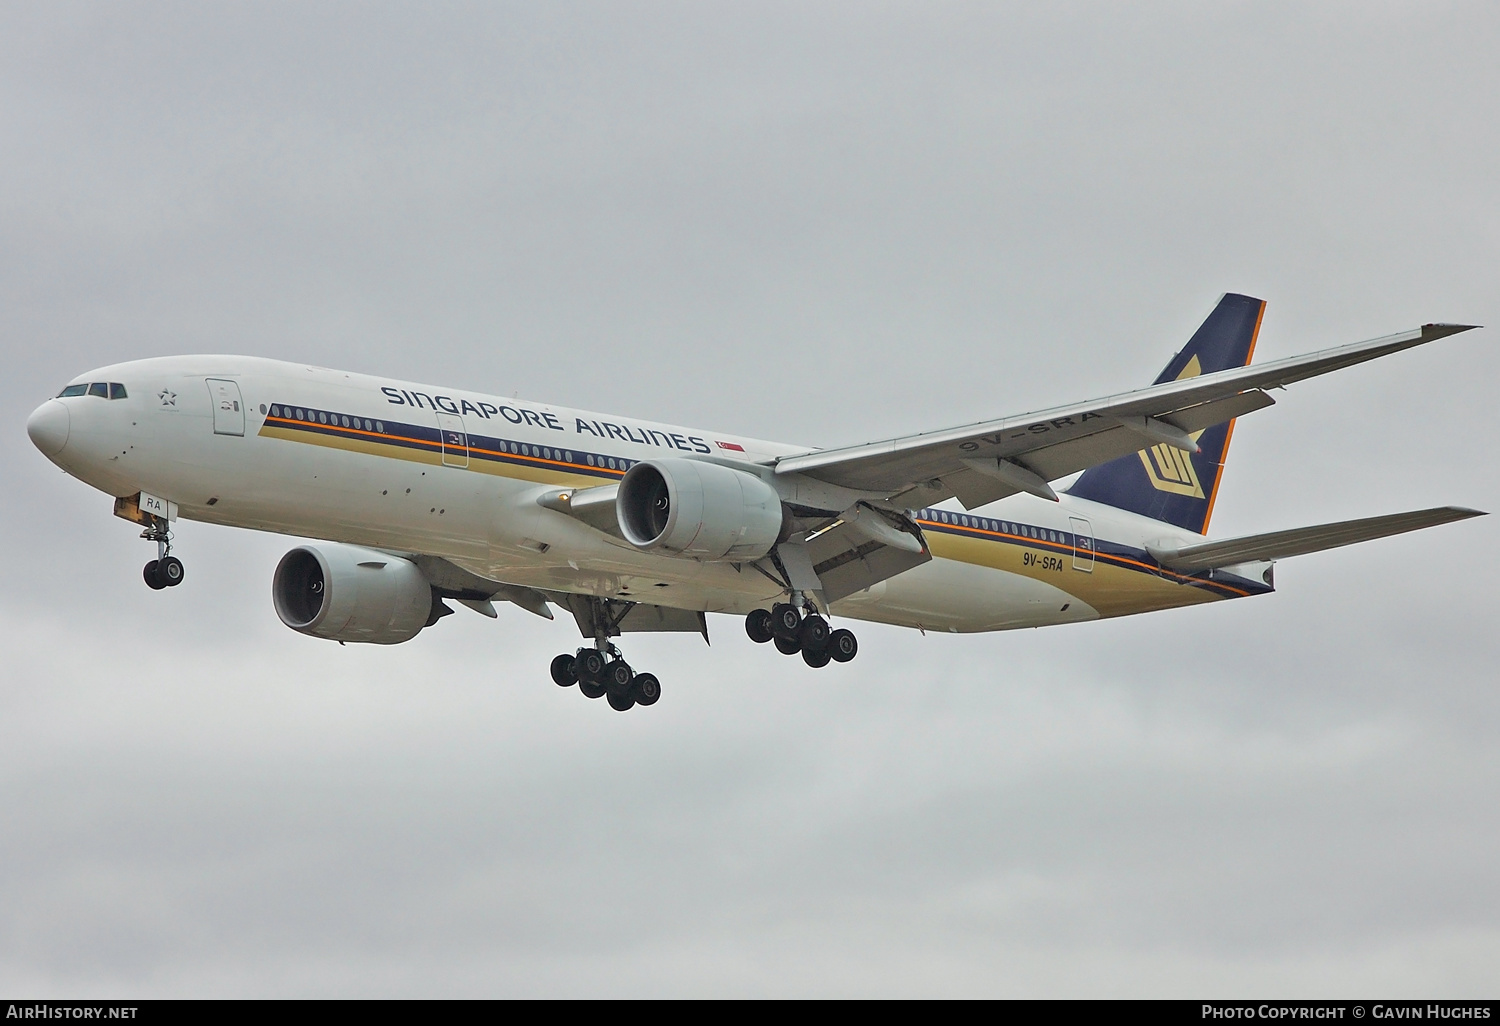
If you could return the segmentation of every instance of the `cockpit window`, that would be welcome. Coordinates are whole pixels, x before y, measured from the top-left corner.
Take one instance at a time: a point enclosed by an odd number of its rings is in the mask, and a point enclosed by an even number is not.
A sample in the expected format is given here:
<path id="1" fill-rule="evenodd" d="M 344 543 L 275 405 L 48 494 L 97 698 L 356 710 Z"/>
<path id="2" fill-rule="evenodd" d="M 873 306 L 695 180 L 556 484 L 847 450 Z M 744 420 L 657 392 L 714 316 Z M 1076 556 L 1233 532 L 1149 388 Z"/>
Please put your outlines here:
<path id="1" fill-rule="evenodd" d="M 127 390 L 122 383 L 95 382 L 87 384 L 75 384 L 67 386 L 58 394 L 58 398 L 81 396 L 85 395 L 96 396 L 111 399 L 127 399 Z"/>

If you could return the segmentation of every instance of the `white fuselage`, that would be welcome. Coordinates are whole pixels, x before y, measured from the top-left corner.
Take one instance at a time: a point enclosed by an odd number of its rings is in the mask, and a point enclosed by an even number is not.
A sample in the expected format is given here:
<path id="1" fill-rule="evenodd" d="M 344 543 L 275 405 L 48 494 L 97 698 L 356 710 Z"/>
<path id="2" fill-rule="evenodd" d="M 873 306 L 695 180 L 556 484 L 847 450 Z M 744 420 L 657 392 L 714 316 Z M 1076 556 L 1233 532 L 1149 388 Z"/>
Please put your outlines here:
<path id="1" fill-rule="evenodd" d="M 189 355 L 132 362 L 90 372 L 78 381 L 123 383 L 125 399 L 83 395 L 49 400 L 65 408 L 65 417 L 46 407 L 49 430 L 63 441 L 48 457 L 77 478 L 116 497 L 144 492 L 170 501 L 186 519 L 441 557 L 494 581 L 552 591 L 613 597 L 677 608 L 743 614 L 777 600 L 784 593 L 767 577 L 734 563 L 700 561 L 645 551 L 536 501 L 545 492 L 617 481 L 631 462 L 671 456 L 738 466 L 772 483 L 788 503 L 842 510 L 864 495 L 794 474 L 776 477 L 764 464 L 808 448 L 258 358 Z M 1093 619 L 1268 591 L 1253 568 L 1191 577 L 1163 570 L 1143 551 L 1148 543 L 1173 545 L 1202 539 L 1163 523 L 1066 495 L 1057 504 L 1019 494 L 976 516 L 954 507 L 915 511 L 934 559 L 832 604 L 834 615 L 954 632 L 997 630 Z"/>

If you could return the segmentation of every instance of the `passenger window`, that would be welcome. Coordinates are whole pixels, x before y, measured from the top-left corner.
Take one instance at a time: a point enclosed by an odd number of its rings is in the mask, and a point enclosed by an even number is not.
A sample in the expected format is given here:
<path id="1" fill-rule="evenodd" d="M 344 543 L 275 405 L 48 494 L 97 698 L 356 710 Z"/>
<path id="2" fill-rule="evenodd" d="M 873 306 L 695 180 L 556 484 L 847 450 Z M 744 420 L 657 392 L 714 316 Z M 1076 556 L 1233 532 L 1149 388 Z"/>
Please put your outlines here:
<path id="1" fill-rule="evenodd" d="M 123 399 L 127 398 L 127 393 L 124 385 L 120 383 L 109 383 L 109 399 Z"/>
<path id="2" fill-rule="evenodd" d="M 92 396 L 96 396 L 108 398 L 108 389 L 106 383 L 99 382 L 88 385 L 88 394 Z"/>
<path id="3" fill-rule="evenodd" d="M 88 384 L 76 384 L 67 386 L 60 392 L 58 397 L 72 397 L 85 395 L 88 388 Z"/>

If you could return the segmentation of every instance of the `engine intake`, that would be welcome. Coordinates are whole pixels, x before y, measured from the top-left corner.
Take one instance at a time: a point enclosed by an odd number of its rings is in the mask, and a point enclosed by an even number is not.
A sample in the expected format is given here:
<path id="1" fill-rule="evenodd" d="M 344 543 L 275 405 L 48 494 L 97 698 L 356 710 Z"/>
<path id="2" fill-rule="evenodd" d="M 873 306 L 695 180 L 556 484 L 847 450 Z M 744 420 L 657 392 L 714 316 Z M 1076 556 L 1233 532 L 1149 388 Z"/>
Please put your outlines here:
<path id="1" fill-rule="evenodd" d="M 751 474 L 715 464 L 685 459 L 662 459 L 637 463 L 626 473 L 619 486 L 615 508 L 622 535 L 635 547 L 706 561 L 746 561 L 760 558 L 776 544 L 782 534 L 783 512 L 780 497 L 772 487 Z"/>
<path id="2" fill-rule="evenodd" d="M 278 564 L 273 580 L 273 601 L 280 620 L 289 627 L 306 635 L 344 642 L 392 644 L 408 641 L 433 619 L 435 600 L 431 586 L 413 562 L 374 550 L 345 544 L 303 545 L 288 552 Z"/>

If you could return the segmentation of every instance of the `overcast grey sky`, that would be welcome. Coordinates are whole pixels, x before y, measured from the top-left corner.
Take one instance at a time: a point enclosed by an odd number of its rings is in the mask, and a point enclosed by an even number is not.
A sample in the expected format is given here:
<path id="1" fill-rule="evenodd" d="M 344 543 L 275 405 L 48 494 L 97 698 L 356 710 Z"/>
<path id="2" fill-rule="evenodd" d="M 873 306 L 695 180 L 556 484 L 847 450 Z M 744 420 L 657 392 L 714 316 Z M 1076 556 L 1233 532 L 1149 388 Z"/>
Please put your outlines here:
<path id="1" fill-rule="evenodd" d="M 99 494 L 57 472 L 25 439 L 25 415 L 72 376 L 104 363 L 170 353 L 240 351 L 821 445 L 857 442 L 1146 384 L 1226 290 L 1268 299 L 1258 360 L 1376 336 L 1436 320 L 1500 324 L 1500 12 L 1493 3 L 1161 4 L 0 4 L 0 461 L 13 523 L 0 604 L 0 992 L 33 995 L 1492 995 L 1500 964 L 1500 815 L 1494 517 L 1281 563 L 1277 596 L 1087 625 L 954 639 L 863 625 L 859 660 L 816 673 L 748 642 L 737 620 L 712 618 L 713 647 L 682 637 L 631 638 L 628 655 L 663 678 L 662 703 L 624 716 L 551 685 L 545 666 L 576 634 L 511 607 L 495 623 L 462 611 L 403 647 L 340 647 L 289 632 L 271 611 L 268 582 L 288 539 L 180 524 L 186 585 L 154 595 L 139 582 L 147 547 Z M 1500 368 L 1494 327 L 1295 387 L 1238 428 L 1212 530 L 1228 535 L 1448 503 L 1500 509 L 1489 413 Z"/>

